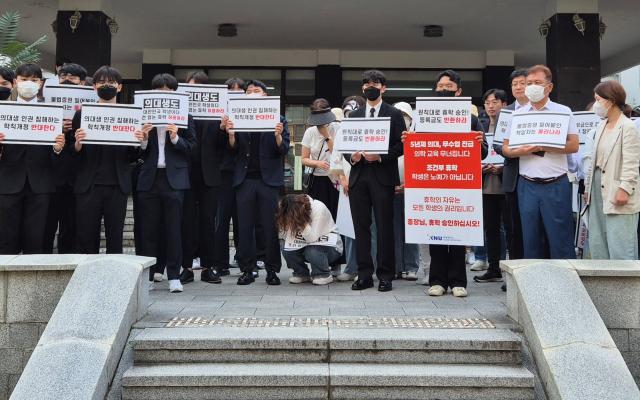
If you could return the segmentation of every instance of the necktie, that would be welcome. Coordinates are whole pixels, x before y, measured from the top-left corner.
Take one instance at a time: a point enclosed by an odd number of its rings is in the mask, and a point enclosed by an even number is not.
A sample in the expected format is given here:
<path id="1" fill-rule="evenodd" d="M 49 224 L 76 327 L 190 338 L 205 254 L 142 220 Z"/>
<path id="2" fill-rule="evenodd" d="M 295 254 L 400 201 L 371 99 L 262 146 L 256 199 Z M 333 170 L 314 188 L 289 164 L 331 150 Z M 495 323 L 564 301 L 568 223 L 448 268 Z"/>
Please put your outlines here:
<path id="1" fill-rule="evenodd" d="M 375 108 L 371 108 L 370 111 L 370 118 L 375 118 Z"/>

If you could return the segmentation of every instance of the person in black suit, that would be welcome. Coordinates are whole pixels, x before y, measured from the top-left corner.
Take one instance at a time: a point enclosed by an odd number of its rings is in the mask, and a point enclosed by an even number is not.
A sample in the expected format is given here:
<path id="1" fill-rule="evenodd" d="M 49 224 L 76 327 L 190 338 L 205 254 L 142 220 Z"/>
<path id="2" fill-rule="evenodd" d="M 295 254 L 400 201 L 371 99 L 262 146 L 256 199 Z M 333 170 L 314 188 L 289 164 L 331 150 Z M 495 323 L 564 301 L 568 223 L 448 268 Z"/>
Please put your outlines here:
<path id="1" fill-rule="evenodd" d="M 54 172 L 56 191 L 51 197 L 45 231 L 45 240 L 44 249 L 47 254 L 53 254 L 54 240 L 58 231 L 57 246 L 57 254 L 64 254 L 74 253 L 76 248 L 76 223 L 75 214 L 76 210 L 74 190 L 75 174 L 73 151 L 65 151 L 60 155 L 60 159 L 55 168 Z M 58 71 L 59 84 L 84 85 L 87 75 L 86 69 L 80 65 L 72 63 L 65 63 Z M 67 148 L 72 137 L 72 119 L 63 119 L 63 129 Z"/>
<path id="2" fill-rule="evenodd" d="M 126 214 L 127 199 L 132 190 L 132 170 L 138 154 L 138 148 L 115 145 L 82 144 L 87 134 L 81 127 L 81 109 L 73 116 L 71 138 L 67 143 L 69 153 L 73 154 L 77 173 L 74 189 L 76 196 L 77 249 L 80 254 L 98 254 L 100 247 L 100 238 L 101 222 L 104 217 L 107 254 L 121 254 L 123 250 L 123 233 Z M 99 103 L 117 103 L 117 94 L 122 90 L 122 76 L 115 68 L 104 66 L 97 70 L 93 77 L 93 85 L 99 97 Z M 136 138 L 142 142 L 144 135 L 143 130 L 150 131 L 152 125 L 148 125 L 135 132 Z"/>
<path id="3" fill-rule="evenodd" d="M 256 281 L 252 273 L 256 267 L 256 254 L 255 231 L 258 220 L 263 228 L 266 253 L 265 257 L 266 281 L 268 285 L 280 285 L 280 280 L 277 275 L 281 268 L 281 260 L 278 236 L 275 220 L 280 190 L 284 185 L 284 175 L 283 160 L 289 149 L 289 134 L 287 120 L 281 116 L 273 134 L 269 132 L 234 132 L 232 120 L 224 120 L 228 134 L 229 146 L 236 154 L 236 160 L 233 183 L 236 193 L 238 213 L 239 231 L 239 261 L 242 274 L 237 281 L 238 285 L 247 285 Z M 245 93 L 250 96 L 267 96 L 267 88 L 263 82 L 256 80 L 248 80 L 245 85 Z"/>
<path id="4" fill-rule="evenodd" d="M 0 131 L 0 254 L 35 254 L 44 253 L 44 231 L 51 194 L 55 192 L 55 184 L 52 171 L 64 148 L 65 138 L 62 132 L 56 137 L 53 147 L 49 145 L 4 144 L 5 134 Z M 43 82 L 41 68 L 34 64 L 23 64 L 16 69 L 13 86 L 17 86 L 17 103 L 35 103 L 39 101 L 37 96 Z M 4 69 L 0 74 L 4 77 L 8 77 L 9 73 Z"/>
<path id="5" fill-rule="evenodd" d="M 143 163 L 137 182 L 138 210 L 137 215 L 140 225 L 140 255 L 158 257 L 164 252 L 170 292 L 182 292 L 183 288 L 179 278 L 182 259 L 182 238 L 181 233 L 184 190 L 191 188 L 188 168 L 192 149 L 196 143 L 194 123 L 190 114 L 187 129 L 179 129 L 173 124 L 153 128 L 147 133 L 143 130 L 144 136 L 141 146 Z M 155 75 L 151 84 L 153 90 L 168 91 L 176 91 L 178 84 L 176 78 L 167 73 Z"/>
<path id="6" fill-rule="evenodd" d="M 401 111 L 382 101 L 382 96 L 386 90 L 386 79 L 383 73 L 377 70 L 368 70 L 363 73 L 362 82 L 362 89 L 367 101 L 366 106 L 353 111 L 348 117 L 353 118 L 391 117 L 389 147 L 388 154 L 369 154 L 362 152 L 344 155 L 352 165 L 349 180 L 349 196 L 356 239 L 356 256 L 358 264 L 358 278 L 352 285 L 352 290 L 361 290 L 373 287 L 374 264 L 371 254 L 371 236 L 372 210 L 377 228 L 377 276 L 379 281 L 378 290 L 384 292 L 392 290 L 392 281 L 395 275 L 395 266 L 393 224 L 393 201 L 395 187 L 400 184 L 397 158 L 403 154 L 402 133 L 406 128 Z"/>
<path id="7" fill-rule="evenodd" d="M 221 125 L 221 121 L 198 120 L 194 121 L 197 144 L 192 148 L 190 169 L 191 189 L 185 191 L 183 223 L 183 270 L 180 276 L 181 283 L 193 282 L 194 276 L 191 266 L 197 252 L 200 256 L 201 274 L 201 280 L 210 283 L 222 283 L 220 275 L 214 264 L 215 234 L 216 217 L 221 181 L 220 165 L 222 157 L 222 152 L 227 150 L 227 136 Z M 199 70 L 188 77 L 187 84 L 207 84 L 209 80 L 208 76 Z"/>
<path id="8" fill-rule="evenodd" d="M 465 246 L 447 245 L 435 245 L 431 244 L 429 247 L 431 258 L 429 277 L 429 281 L 430 287 L 428 293 L 431 296 L 440 296 L 446 293 L 447 289 L 451 288 L 454 296 L 459 297 L 467 297 L 467 290 L 466 292 L 467 281 L 465 258 L 466 250 Z M 444 97 L 459 97 L 462 93 L 462 81 L 460 75 L 456 72 L 452 70 L 445 70 L 438 75 L 435 87 L 436 95 Z M 488 154 L 488 145 L 484 136 L 484 129 L 476 116 L 471 115 L 471 130 L 477 134 L 476 139 L 481 143 L 481 155 L 482 159 L 486 158 Z"/>

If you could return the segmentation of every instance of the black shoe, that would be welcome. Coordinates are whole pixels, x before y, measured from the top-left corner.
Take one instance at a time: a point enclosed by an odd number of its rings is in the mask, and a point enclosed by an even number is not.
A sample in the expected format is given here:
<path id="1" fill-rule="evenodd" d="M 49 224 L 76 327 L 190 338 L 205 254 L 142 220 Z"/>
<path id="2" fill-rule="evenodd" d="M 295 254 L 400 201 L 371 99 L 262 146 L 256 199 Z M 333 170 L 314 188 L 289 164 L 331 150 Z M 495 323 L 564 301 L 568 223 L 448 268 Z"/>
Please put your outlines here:
<path id="1" fill-rule="evenodd" d="M 276 273 L 277 272 L 272 271 L 268 271 L 267 273 L 266 282 L 269 285 L 279 285 L 282 283 L 281 282 Z"/>
<path id="2" fill-rule="evenodd" d="M 387 292 L 392 290 L 392 282 L 387 280 L 380 280 L 379 283 L 378 287 L 378 291 L 383 292 Z"/>
<path id="3" fill-rule="evenodd" d="M 508 291 L 507 290 L 506 284 L 504 284 L 501 286 L 501 290 L 504 292 Z"/>
<path id="4" fill-rule="evenodd" d="M 474 281 L 479 283 L 498 282 L 502 282 L 502 276 L 500 272 L 487 271 L 487 272 L 483 274 L 478 276 L 474 276 Z"/>
<path id="5" fill-rule="evenodd" d="M 219 270 L 218 269 L 218 274 L 220 277 L 225 276 L 231 275 L 230 274 L 230 272 L 228 268 L 224 268 Z"/>
<path id="6" fill-rule="evenodd" d="M 252 272 L 243 272 L 243 274 L 238 278 L 237 285 L 248 285 L 254 282 L 255 282 L 255 278 L 253 276 Z"/>
<path id="7" fill-rule="evenodd" d="M 192 271 L 188 269 L 183 269 L 183 270 L 179 276 L 179 279 L 182 284 L 186 284 L 194 281 L 194 275 Z"/>
<path id="8" fill-rule="evenodd" d="M 201 274 L 201 281 L 207 282 L 209 283 L 218 284 L 222 283 L 222 280 L 220 276 L 216 270 L 211 268 L 203 269 L 203 270 Z"/>
<path id="9" fill-rule="evenodd" d="M 374 287 L 373 286 L 373 279 L 371 278 L 362 279 L 358 278 L 352 285 L 351 289 L 354 290 L 362 290 L 366 289 Z"/>

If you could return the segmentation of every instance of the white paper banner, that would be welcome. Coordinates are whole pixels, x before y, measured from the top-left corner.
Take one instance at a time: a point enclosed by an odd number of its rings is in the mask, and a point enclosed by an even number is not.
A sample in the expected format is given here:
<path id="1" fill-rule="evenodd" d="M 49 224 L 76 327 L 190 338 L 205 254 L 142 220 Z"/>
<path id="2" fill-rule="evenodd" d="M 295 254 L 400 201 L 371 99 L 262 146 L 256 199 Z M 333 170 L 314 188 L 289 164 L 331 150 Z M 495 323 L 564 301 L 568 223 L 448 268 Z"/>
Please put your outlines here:
<path id="1" fill-rule="evenodd" d="M 503 139 L 509 135 L 511 127 L 512 115 L 512 110 L 508 110 L 502 109 L 498 117 L 498 122 L 497 120 L 494 140 L 493 144 L 503 144 Z"/>
<path id="2" fill-rule="evenodd" d="M 565 147 L 571 117 L 571 113 L 549 112 L 531 112 L 527 113 L 519 113 L 513 114 L 509 138 L 509 147 L 514 148 L 531 145 L 538 146 L 545 146 L 561 148 Z"/>
<path id="3" fill-rule="evenodd" d="M 228 99 L 228 90 L 226 85 L 192 84 L 180 83 L 177 91 L 183 93 L 189 94 L 189 112 L 192 116 L 194 120 L 221 120 L 222 116 L 226 114 Z"/>
<path id="4" fill-rule="evenodd" d="M 62 134 L 64 109 L 62 105 L 42 103 L 20 103 L 13 101 L 0 101 L 0 131 L 5 135 L 4 144 L 54 145 L 57 134 Z"/>
<path id="5" fill-rule="evenodd" d="M 578 131 L 580 145 L 584 145 L 587 141 L 588 134 L 591 130 L 596 128 L 603 120 L 592 112 L 586 111 L 581 112 L 573 112 L 573 118 L 576 124 Z"/>
<path id="6" fill-rule="evenodd" d="M 242 96 L 228 99 L 228 110 L 229 118 L 233 123 L 235 132 L 274 132 L 276 124 L 280 123 L 280 96 Z"/>
<path id="7" fill-rule="evenodd" d="M 334 233 L 330 233 L 326 235 L 321 236 L 316 242 L 312 243 L 307 243 L 302 235 L 299 233 L 294 236 L 288 233 L 285 240 L 284 249 L 286 251 L 293 251 L 298 250 L 310 245 L 319 246 L 324 246 L 335 247 L 337 244 L 338 234 Z"/>
<path id="8" fill-rule="evenodd" d="M 467 133 L 471 131 L 471 97 L 453 97 L 449 98 L 441 97 L 418 97 L 416 100 L 416 112 L 415 131 L 427 133 Z"/>
<path id="9" fill-rule="evenodd" d="M 99 100 L 96 92 L 92 86 L 86 86 L 67 84 L 55 84 L 53 83 L 43 88 L 43 95 L 46 103 L 58 104 L 64 106 L 64 119 L 72 119 L 76 111 L 79 110 L 83 103 L 95 103 Z"/>
<path id="10" fill-rule="evenodd" d="M 188 128 L 188 123 L 189 95 L 185 93 L 180 93 L 172 91 L 151 90 L 149 91 L 136 91 L 134 96 L 135 100 L 135 105 L 142 108 L 142 124 L 150 123 L 155 126 L 166 126 L 170 124 L 174 124 L 180 128 Z"/>
<path id="11" fill-rule="evenodd" d="M 344 193 L 343 188 L 339 188 L 339 199 L 336 220 L 336 224 L 337 230 L 340 234 L 350 238 L 355 239 L 355 231 L 353 223 L 350 205 L 348 197 Z"/>
<path id="12" fill-rule="evenodd" d="M 405 188 L 405 235 L 407 243 L 451 245 L 482 246 L 484 242 L 482 206 L 482 190 L 458 189 L 439 189 Z"/>
<path id="13" fill-rule="evenodd" d="M 379 117 L 377 118 L 346 118 L 341 122 L 337 133 L 335 137 L 334 151 L 339 151 L 344 153 L 365 152 L 373 154 L 388 154 L 390 134 L 390 117 Z"/>
<path id="14" fill-rule="evenodd" d="M 482 164 L 491 164 L 495 165 L 500 166 L 504 164 L 504 157 L 497 153 L 494 149 L 493 145 L 495 142 L 495 134 L 486 133 L 485 136 L 488 146 L 488 154 L 486 158 L 482 160 Z"/>
<path id="15" fill-rule="evenodd" d="M 81 128 L 84 129 L 87 135 L 83 143 L 88 144 L 123 145 L 132 146 L 139 146 L 140 142 L 135 137 L 135 131 L 142 127 L 142 110 L 139 106 L 116 104 L 98 103 L 96 104 L 85 104 L 82 106 L 81 121 Z"/>

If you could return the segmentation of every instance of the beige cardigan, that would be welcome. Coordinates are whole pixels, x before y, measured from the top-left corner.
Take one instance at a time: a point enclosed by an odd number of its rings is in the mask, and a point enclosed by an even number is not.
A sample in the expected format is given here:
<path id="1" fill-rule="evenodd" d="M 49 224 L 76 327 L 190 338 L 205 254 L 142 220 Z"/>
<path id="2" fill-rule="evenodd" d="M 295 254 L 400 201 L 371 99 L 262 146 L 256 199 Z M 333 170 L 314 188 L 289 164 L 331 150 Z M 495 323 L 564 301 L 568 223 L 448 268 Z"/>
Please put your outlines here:
<path id="1" fill-rule="evenodd" d="M 632 214 L 640 212 L 640 190 L 638 186 L 640 158 L 640 134 L 633 121 L 622 114 L 611 133 L 617 136 L 613 146 L 609 148 L 603 149 L 605 153 L 604 166 L 601 172 L 601 189 L 603 201 L 603 214 Z M 591 185 L 596 165 L 598 146 L 607 122 L 606 119 L 597 126 L 589 172 L 585 181 L 586 188 L 585 193 L 591 194 Z M 630 194 L 629 202 L 623 206 L 615 206 L 613 203 L 618 187 Z"/>

